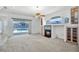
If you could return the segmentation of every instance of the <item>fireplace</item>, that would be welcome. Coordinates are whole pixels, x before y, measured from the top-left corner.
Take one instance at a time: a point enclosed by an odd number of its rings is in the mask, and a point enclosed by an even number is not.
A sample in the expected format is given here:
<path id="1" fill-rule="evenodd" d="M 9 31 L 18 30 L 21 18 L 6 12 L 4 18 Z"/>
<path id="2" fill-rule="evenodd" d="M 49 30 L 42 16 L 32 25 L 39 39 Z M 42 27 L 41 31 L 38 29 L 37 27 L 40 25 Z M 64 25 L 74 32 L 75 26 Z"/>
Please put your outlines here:
<path id="1" fill-rule="evenodd" d="M 51 25 L 45 25 L 44 30 L 44 36 L 50 38 L 51 36 Z"/>

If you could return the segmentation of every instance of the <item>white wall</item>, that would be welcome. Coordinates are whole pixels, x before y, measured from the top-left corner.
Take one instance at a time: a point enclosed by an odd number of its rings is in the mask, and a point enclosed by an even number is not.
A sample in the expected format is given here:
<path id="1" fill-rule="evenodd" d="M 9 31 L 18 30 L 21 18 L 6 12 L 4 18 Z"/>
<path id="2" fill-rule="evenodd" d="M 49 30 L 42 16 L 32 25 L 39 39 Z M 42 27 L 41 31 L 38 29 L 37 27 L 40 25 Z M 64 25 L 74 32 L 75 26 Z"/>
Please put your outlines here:
<path id="1" fill-rule="evenodd" d="M 36 19 L 32 20 L 32 32 L 33 34 L 37 34 L 40 33 L 41 28 L 40 23 L 41 25 L 40 20 L 39 18 L 34 18 Z"/>

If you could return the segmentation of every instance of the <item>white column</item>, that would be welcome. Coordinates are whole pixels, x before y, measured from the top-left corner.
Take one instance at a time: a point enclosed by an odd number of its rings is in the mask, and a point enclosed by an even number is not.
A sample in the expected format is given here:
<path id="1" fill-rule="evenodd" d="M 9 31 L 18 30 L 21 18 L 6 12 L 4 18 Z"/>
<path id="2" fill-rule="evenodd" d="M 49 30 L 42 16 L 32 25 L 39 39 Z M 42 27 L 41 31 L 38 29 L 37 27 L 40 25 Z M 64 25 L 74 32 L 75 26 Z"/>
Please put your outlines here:
<path id="1" fill-rule="evenodd" d="M 41 26 L 41 32 L 40 30 L 41 35 L 44 35 L 44 25 L 46 25 L 46 23 L 45 16 L 41 16 L 40 19 L 42 23 L 43 24 L 39 26 Z"/>

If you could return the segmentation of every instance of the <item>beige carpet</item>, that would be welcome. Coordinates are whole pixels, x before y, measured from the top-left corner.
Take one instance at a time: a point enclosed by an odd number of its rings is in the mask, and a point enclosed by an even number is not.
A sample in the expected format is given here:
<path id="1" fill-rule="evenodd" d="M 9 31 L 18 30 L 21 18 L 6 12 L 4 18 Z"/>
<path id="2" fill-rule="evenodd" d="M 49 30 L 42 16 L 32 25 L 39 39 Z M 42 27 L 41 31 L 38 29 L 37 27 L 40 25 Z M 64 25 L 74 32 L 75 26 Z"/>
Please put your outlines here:
<path id="1" fill-rule="evenodd" d="M 78 49 L 77 45 L 73 45 L 69 43 L 65 43 L 63 39 L 52 39 L 44 37 L 40 35 L 34 35 L 30 34 L 32 35 L 16 35 L 11 38 L 1 47 L 0 46 L 0 51 L 3 52 L 75 52 L 79 51 L 79 47 Z"/>

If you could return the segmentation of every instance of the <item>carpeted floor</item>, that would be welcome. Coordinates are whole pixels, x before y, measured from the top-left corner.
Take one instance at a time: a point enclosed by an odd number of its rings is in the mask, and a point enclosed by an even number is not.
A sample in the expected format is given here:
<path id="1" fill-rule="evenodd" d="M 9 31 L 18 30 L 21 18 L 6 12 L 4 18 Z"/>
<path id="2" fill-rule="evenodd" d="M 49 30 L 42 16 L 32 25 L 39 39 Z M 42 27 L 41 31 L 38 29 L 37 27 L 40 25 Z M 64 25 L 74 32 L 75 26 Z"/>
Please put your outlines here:
<path id="1" fill-rule="evenodd" d="M 65 43 L 63 39 L 53 39 L 44 37 L 40 35 L 34 35 L 30 34 L 32 35 L 16 35 L 9 39 L 4 45 L 0 47 L 0 51 L 3 52 L 78 52 L 79 50 L 78 46 L 77 45 L 73 45 L 69 43 Z"/>

